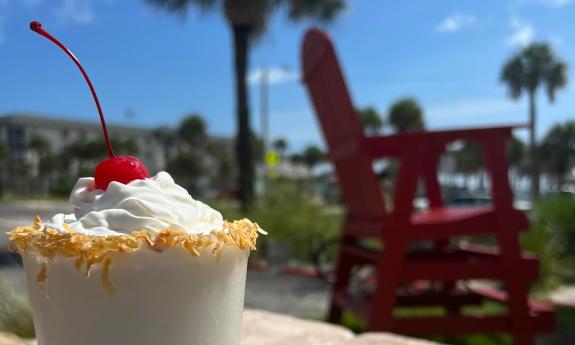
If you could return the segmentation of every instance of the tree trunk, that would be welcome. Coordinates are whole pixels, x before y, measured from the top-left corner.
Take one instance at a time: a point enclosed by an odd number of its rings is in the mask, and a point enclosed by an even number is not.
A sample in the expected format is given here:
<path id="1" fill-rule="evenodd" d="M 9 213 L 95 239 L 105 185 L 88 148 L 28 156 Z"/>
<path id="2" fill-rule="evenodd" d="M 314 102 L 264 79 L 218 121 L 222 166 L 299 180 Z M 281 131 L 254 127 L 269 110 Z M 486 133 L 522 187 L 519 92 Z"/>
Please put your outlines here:
<path id="1" fill-rule="evenodd" d="M 246 76 L 248 65 L 248 61 L 249 39 L 252 28 L 250 25 L 232 24 L 234 40 L 236 91 L 237 130 L 236 147 L 237 152 L 236 157 L 239 170 L 239 197 L 241 204 L 241 210 L 248 211 L 253 200 L 253 186 L 254 170 L 253 153 L 251 145 L 251 136 L 248 101 L 248 92 Z"/>
<path id="2" fill-rule="evenodd" d="M 565 183 L 565 178 L 566 174 L 564 173 L 559 173 L 556 181 L 556 187 L 557 191 L 561 191 L 561 189 Z"/>
<path id="3" fill-rule="evenodd" d="M 520 177 L 517 168 L 511 168 L 512 173 L 511 176 L 511 182 L 512 188 L 514 192 L 517 192 L 519 184 L 519 181 Z"/>
<path id="4" fill-rule="evenodd" d="M 538 199 L 540 195 L 540 178 L 538 156 L 538 152 L 536 140 L 536 90 L 530 90 L 529 95 L 529 124 L 530 130 L 529 137 L 530 159 L 530 166 L 532 194 L 533 199 Z"/>

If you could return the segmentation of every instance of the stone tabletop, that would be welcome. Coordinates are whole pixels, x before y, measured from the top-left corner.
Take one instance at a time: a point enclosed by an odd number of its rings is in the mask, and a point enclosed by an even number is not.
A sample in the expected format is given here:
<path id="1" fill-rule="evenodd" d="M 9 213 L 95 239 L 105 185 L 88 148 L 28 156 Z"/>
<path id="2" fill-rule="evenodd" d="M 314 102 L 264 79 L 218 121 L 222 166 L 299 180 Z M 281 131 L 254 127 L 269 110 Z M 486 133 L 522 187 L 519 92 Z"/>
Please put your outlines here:
<path id="1" fill-rule="evenodd" d="M 421 340 L 385 333 L 368 333 L 356 336 L 348 330 L 342 327 L 321 322 L 305 320 L 280 314 L 257 310 L 246 309 L 244 313 L 244 319 L 242 333 L 242 345 L 325 345 L 439 345 L 428 341 Z M 36 345 L 36 341 L 23 340 L 11 335 L 0 333 L 0 345 Z"/>

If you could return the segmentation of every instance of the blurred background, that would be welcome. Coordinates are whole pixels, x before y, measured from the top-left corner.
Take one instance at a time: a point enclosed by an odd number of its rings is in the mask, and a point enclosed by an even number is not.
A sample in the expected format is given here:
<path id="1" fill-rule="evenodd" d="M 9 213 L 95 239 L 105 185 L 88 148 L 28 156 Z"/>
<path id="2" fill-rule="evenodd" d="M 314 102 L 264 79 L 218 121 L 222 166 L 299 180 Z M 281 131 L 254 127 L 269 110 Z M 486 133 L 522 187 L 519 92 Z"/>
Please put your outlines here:
<path id="1" fill-rule="evenodd" d="M 220 210 L 228 220 L 248 215 L 270 233 L 259 252 L 253 256 L 246 305 L 311 318 L 324 317 L 330 280 L 321 274 L 322 265 L 333 265 L 335 250 L 331 244 L 339 237 L 344 210 L 336 179 L 313 110 L 301 82 L 300 45 L 304 31 L 317 25 L 332 36 L 366 134 L 379 135 L 444 128 L 513 124 L 533 125 L 517 131 L 508 146 L 510 179 L 515 195 L 515 206 L 529 213 L 532 226 L 522 239 L 523 248 L 537 252 L 541 258 L 541 278 L 533 287 L 532 294 L 556 297 L 575 306 L 575 173 L 575 102 L 573 66 L 575 62 L 575 0 L 398 1 L 342 0 L 324 1 L 0 0 L 0 268 L 0 329 L 29 337 L 33 335 L 24 295 L 22 275 L 16 259 L 5 251 L 7 240 L 3 232 L 31 222 L 36 213 L 46 218 L 57 212 L 71 212 L 67 199 L 77 177 L 91 176 L 95 165 L 106 156 L 95 106 L 80 74 L 63 53 L 28 29 L 29 20 L 38 20 L 74 52 L 88 71 L 100 97 L 116 153 L 139 156 L 153 175 L 165 169 L 194 196 Z M 491 202 L 479 147 L 466 143 L 454 143 L 440 161 L 439 177 L 446 202 L 455 205 L 477 205 Z M 385 189 L 391 196 L 397 163 L 382 160 L 375 168 Z M 444 341 L 463 344 L 508 344 L 507 337 L 455 337 Z M 558 334 L 575 325 L 575 313 L 567 307 L 559 316 Z M 423 196 L 415 200 L 415 208 L 423 210 L 428 204 Z M 522 63 L 539 66 L 528 74 Z M 348 326 L 362 329 L 352 318 Z M 251 289 L 270 294 L 250 294 Z M 277 297 L 287 296 L 282 304 Z"/>

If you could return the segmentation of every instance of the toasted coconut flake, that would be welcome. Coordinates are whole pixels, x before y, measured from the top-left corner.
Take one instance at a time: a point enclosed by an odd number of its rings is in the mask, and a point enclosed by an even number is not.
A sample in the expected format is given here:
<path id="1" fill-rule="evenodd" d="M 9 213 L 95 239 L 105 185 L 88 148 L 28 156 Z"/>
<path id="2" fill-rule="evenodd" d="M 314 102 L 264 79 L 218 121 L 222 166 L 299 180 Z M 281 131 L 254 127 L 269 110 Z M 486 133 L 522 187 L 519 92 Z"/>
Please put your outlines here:
<path id="1" fill-rule="evenodd" d="M 40 216 L 38 215 L 36 215 L 33 225 L 34 229 L 39 231 L 40 230 L 42 226 L 42 222 Z"/>
<path id="2" fill-rule="evenodd" d="M 37 281 L 42 283 L 46 281 L 47 277 L 47 266 L 45 262 L 42 262 L 40 266 L 40 270 L 38 274 L 37 275 Z"/>
<path id="3" fill-rule="evenodd" d="M 243 249 L 256 250 L 256 242 L 259 234 L 267 234 L 257 224 L 245 219 L 232 222 L 225 222 L 223 231 L 213 231 L 209 234 L 189 234 L 178 228 L 168 228 L 156 233 L 141 230 L 126 234 L 111 236 L 95 236 L 75 232 L 69 227 L 61 231 L 48 227 L 42 228 L 41 219 L 37 216 L 32 226 L 21 226 L 8 233 L 10 241 L 9 250 L 18 252 L 22 255 L 28 252 L 35 252 L 47 261 L 51 260 L 57 255 L 65 257 L 76 258 L 74 264 L 77 269 L 85 268 L 85 277 L 89 277 L 94 266 L 98 264 L 102 265 L 102 280 L 105 288 L 111 295 L 115 290 L 109 278 L 109 271 L 112 264 L 112 253 L 129 253 L 138 251 L 144 248 L 150 249 L 160 252 L 165 249 L 173 247 L 181 247 L 194 256 L 199 256 L 202 249 L 211 249 L 213 255 L 218 258 L 222 249 L 228 246 L 234 246 Z M 46 262 L 43 262 L 37 277 L 38 282 L 44 282 L 47 278 Z"/>
<path id="4" fill-rule="evenodd" d="M 108 257 L 104 260 L 102 270 L 102 280 L 104 287 L 109 294 L 112 295 L 115 293 L 115 289 L 112 284 L 109 277 L 109 272 L 112 261 L 110 257 Z"/>
<path id="5" fill-rule="evenodd" d="M 75 267 L 77 270 L 81 269 L 83 263 L 83 259 L 82 257 L 78 257 L 75 262 Z"/>

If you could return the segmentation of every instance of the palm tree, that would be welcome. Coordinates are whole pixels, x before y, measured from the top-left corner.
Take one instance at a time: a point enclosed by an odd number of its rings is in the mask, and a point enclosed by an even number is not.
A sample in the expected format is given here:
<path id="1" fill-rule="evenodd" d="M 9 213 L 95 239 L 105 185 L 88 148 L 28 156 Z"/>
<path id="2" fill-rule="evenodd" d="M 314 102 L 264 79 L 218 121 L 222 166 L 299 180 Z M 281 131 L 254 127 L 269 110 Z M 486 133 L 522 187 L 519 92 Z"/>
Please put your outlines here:
<path id="1" fill-rule="evenodd" d="M 313 169 L 323 158 L 324 155 L 320 148 L 316 147 L 318 146 L 311 145 L 307 147 L 306 147 L 302 153 L 301 156 L 302 162 L 307 165 L 309 169 Z"/>
<path id="2" fill-rule="evenodd" d="M 202 159 L 194 153 L 190 152 L 185 152 L 178 155 L 172 160 L 168 164 L 168 170 L 176 176 L 183 177 L 196 178 L 200 176 L 204 173 L 204 167 Z"/>
<path id="3" fill-rule="evenodd" d="M 164 126 L 158 128 L 153 131 L 153 136 L 160 144 L 162 148 L 164 159 L 169 160 L 174 156 L 177 150 L 178 142 L 178 133 L 171 128 Z"/>
<path id="4" fill-rule="evenodd" d="M 58 168 L 57 160 L 55 156 L 51 154 L 51 149 L 50 144 L 44 137 L 37 135 L 33 135 L 30 139 L 28 143 L 28 149 L 34 153 L 36 160 L 35 169 L 37 172 L 38 176 L 50 176 L 53 171 Z"/>
<path id="5" fill-rule="evenodd" d="M 244 211 L 250 207 L 253 195 L 254 161 L 250 138 L 251 134 L 246 75 L 248 64 L 250 41 L 264 32 L 267 22 L 273 11 L 281 8 L 285 9 L 289 18 L 295 21 L 303 19 L 315 19 L 325 23 L 331 22 L 345 7 L 345 0 L 143 0 L 149 4 L 176 14 L 185 14 L 191 6 L 195 6 L 202 10 L 223 10 L 225 18 L 231 27 L 233 35 L 236 89 L 237 133 L 237 161 L 239 173 L 240 200 Z"/>
<path id="6" fill-rule="evenodd" d="M 369 135 L 377 135 L 382 128 L 383 127 L 383 123 L 377 111 L 372 107 L 368 107 L 361 109 L 357 109 L 356 111 L 363 126 L 365 132 Z"/>
<path id="7" fill-rule="evenodd" d="M 500 77 L 501 81 L 507 85 L 510 97 L 515 100 L 519 99 L 523 92 L 527 93 L 529 100 L 529 119 L 530 135 L 529 140 L 530 162 L 530 170 L 532 181 L 532 193 L 534 198 L 538 198 L 540 191 L 540 183 L 539 179 L 540 171 L 538 162 L 536 138 L 536 95 L 540 86 L 545 85 L 549 99 L 552 103 L 555 98 L 555 92 L 566 85 L 567 81 L 567 67 L 565 63 L 555 55 L 547 43 L 532 43 L 521 51 L 510 58 L 503 66 Z"/>
<path id="8" fill-rule="evenodd" d="M 33 135 L 30 139 L 28 143 L 28 148 L 40 157 L 45 155 L 49 153 L 50 151 L 50 144 L 44 137 L 36 135 Z"/>
<path id="9" fill-rule="evenodd" d="M 406 98 L 396 101 L 390 108 L 388 116 L 388 122 L 394 129 L 398 133 L 410 132 L 415 131 L 420 131 L 425 129 L 425 125 L 424 121 L 423 112 L 416 100 L 412 98 Z"/>
<path id="10" fill-rule="evenodd" d="M 520 139 L 513 135 L 507 144 L 507 153 L 508 157 L 509 165 L 513 172 L 512 185 L 517 188 L 519 180 L 522 177 L 524 169 L 526 146 L 524 142 Z"/>
<path id="11" fill-rule="evenodd" d="M 105 152 L 104 143 L 100 140 L 88 140 L 84 137 L 80 137 L 75 141 L 67 145 L 64 149 L 61 156 L 75 162 L 71 165 L 77 167 L 77 171 L 73 172 L 79 176 L 89 176 L 93 171 L 96 161 L 103 158 L 106 156 Z"/>
<path id="12" fill-rule="evenodd" d="M 8 157 L 8 151 L 7 146 L 4 142 L 0 142 L 0 161 L 3 160 Z"/>
<path id="13" fill-rule="evenodd" d="M 300 153 L 293 153 L 289 158 L 291 162 L 291 163 L 296 164 L 302 164 L 304 160 L 303 157 L 304 156 Z"/>
<path id="14" fill-rule="evenodd" d="M 210 169 L 210 181 L 213 187 L 225 194 L 229 194 L 234 188 L 233 177 L 236 173 L 233 163 L 233 151 L 229 142 L 216 139 L 208 140 L 208 144 L 206 147 L 206 153 L 213 157 L 216 167 Z"/>
<path id="15" fill-rule="evenodd" d="M 4 142 L 0 141 L 0 197 L 4 196 L 3 195 L 4 189 L 4 181 L 6 172 L 6 168 L 5 164 L 8 157 L 8 150 L 6 145 Z"/>
<path id="16" fill-rule="evenodd" d="M 551 128 L 542 140 L 540 148 L 542 165 L 546 171 L 555 178 L 557 188 L 559 189 L 564 183 L 566 177 L 575 164 L 575 121 L 571 121 L 564 124 L 556 124 Z"/>
<path id="17" fill-rule="evenodd" d="M 277 151 L 279 155 L 282 159 L 284 158 L 289 145 L 288 144 L 287 140 L 283 138 L 278 138 L 272 143 L 272 147 Z"/>
<path id="18" fill-rule="evenodd" d="M 137 156 L 139 151 L 138 144 L 135 139 L 131 138 L 127 138 L 123 139 L 111 139 L 111 143 L 118 155 L 130 155 Z M 102 146 L 102 150 L 105 150 L 105 146 Z"/>
<path id="19" fill-rule="evenodd" d="M 508 159 L 510 167 L 517 167 L 521 166 L 524 158 L 525 152 L 525 143 L 520 139 L 513 135 L 507 144 L 507 149 Z"/>
<path id="20" fill-rule="evenodd" d="M 205 166 L 201 156 L 198 155 L 196 151 L 187 151 L 180 153 L 167 163 L 167 170 L 177 178 L 180 184 L 192 194 L 196 195 L 200 192 L 198 189 L 198 181 L 205 172 Z"/>
<path id="21" fill-rule="evenodd" d="M 180 124 L 178 128 L 178 134 L 181 139 L 185 142 L 189 144 L 192 148 L 196 148 L 204 143 L 207 136 L 206 131 L 207 127 L 202 117 L 198 114 L 191 114 L 183 119 Z"/>
<path id="22" fill-rule="evenodd" d="M 454 158 L 457 171 L 464 175 L 464 185 L 467 187 L 468 178 L 470 175 L 477 174 L 479 175 L 480 189 L 482 189 L 483 172 L 482 149 L 480 145 L 476 142 L 465 142 L 462 147 L 454 152 Z"/>
<path id="23" fill-rule="evenodd" d="M 265 153 L 266 155 L 263 139 L 254 132 L 252 130 L 251 134 L 250 147 L 252 151 L 252 157 L 255 157 L 256 162 L 264 162 L 265 160 Z"/>

